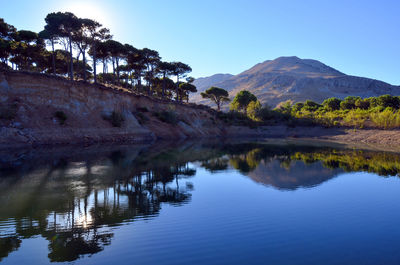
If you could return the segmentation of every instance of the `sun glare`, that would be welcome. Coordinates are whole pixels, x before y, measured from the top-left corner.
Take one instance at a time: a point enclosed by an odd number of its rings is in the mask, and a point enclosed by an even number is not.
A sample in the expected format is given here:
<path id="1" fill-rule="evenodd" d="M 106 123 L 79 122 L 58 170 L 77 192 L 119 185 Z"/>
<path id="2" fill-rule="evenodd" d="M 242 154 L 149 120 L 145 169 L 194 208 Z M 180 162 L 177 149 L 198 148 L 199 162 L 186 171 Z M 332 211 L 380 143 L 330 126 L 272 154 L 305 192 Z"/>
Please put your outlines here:
<path id="1" fill-rule="evenodd" d="M 103 9 L 98 3 L 90 2 L 76 1 L 78 2 L 70 2 L 63 7 L 62 11 L 66 12 L 70 12 L 74 13 L 77 17 L 84 18 L 89 18 L 97 21 L 105 26 L 106 26 L 110 25 L 111 21 L 107 15 L 107 14 Z"/>

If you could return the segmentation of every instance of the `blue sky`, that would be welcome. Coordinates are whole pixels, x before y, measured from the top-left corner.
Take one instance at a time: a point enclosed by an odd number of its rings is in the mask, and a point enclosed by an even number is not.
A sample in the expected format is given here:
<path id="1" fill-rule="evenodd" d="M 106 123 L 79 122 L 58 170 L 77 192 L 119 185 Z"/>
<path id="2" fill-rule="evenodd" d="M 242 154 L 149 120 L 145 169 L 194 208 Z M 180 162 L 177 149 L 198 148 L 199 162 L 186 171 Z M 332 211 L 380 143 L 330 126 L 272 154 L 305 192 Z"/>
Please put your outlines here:
<path id="1" fill-rule="evenodd" d="M 181 61 L 189 64 L 193 69 L 193 77 L 207 76 L 217 73 L 228 73 L 237 74 L 260 62 L 278 57 L 295 55 L 301 58 L 316 59 L 347 74 L 369 77 L 400 85 L 400 1 L 392 0 L 369 1 L 341 0 L 332 1 L 324 0 L 205 0 L 199 1 L 185 0 L 160 0 L 64 1 L 0 0 L 0 16 L 19 29 L 39 31 L 43 28 L 45 14 L 56 11 L 71 11 L 82 17 L 94 18 L 111 29 L 114 39 L 124 43 L 129 43 L 138 48 L 146 47 L 157 50 L 165 61 Z"/>

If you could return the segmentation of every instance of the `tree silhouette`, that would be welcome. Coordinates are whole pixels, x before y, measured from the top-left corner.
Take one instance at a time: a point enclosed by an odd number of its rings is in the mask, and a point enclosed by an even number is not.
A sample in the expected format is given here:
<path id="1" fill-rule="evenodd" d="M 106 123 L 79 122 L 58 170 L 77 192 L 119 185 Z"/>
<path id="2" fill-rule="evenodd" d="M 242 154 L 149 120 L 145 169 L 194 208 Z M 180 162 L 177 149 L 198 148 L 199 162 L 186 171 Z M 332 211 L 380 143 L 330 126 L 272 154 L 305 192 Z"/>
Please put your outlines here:
<path id="1" fill-rule="evenodd" d="M 177 79 L 176 84 L 176 92 L 175 90 L 176 96 L 176 101 L 180 101 L 181 100 L 179 97 L 179 79 L 185 77 L 186 74 L 192 71 L 191 67 L 181 62 L 173 62 L 172 64 L 172 68 L 171 73 L 176 76 Z"/>
<path id="2" fill-rule="evenodd" d="M 220 111 L 221 104 L 225 102 L 229 102 L 229 93 L 225 90 L 221 88 L 215 87 L 210 87 L 210 88 L 206 90 L 207 91 L 201 93 L 201 96 L 204 98 L 211 99 L 217 106 L 218 111 Z"/>

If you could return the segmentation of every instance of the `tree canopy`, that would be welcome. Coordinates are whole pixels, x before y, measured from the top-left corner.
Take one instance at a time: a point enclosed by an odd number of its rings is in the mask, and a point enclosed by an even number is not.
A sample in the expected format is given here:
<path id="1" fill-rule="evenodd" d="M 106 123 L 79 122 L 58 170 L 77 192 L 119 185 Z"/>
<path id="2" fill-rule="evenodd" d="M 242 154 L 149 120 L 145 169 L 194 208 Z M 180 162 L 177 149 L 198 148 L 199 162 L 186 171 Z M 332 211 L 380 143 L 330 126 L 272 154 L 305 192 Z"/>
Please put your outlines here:
<path id="1" fill-rule="evenodd" d="M 243 90 L 238 93 L 237 94 L 231 103 L 231 110 L 243 111 L 245 114 L 247 111 L 247 107 L 251 101 L 257 101 L 257 97 L 253 94 L 250 92 L 246 90 Z"/>
<path id="2" fill-rule="evenodd" d="M 229 97 L 229 92 L 224 89 L 217 87 L 213 87 L 215 86 L 211 87 L 204 92 L 200 93 L 203 98 L 206 98 L 211 100 L 217 105 L 217 109 L 220 110 L 221 106 L 222 103 L 231 101 L 230 100 Z"/>

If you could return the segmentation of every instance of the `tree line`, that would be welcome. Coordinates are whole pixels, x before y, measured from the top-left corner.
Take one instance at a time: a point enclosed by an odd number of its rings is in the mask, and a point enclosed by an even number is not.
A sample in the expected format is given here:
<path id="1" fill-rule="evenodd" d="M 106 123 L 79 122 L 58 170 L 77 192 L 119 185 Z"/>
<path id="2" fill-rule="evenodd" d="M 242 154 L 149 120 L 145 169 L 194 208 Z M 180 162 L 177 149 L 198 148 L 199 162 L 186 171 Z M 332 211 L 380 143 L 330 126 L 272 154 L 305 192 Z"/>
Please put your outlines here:
<path id="1" fill-rule="evenodd" d="M 231 124 L 255 126 L 259 125 L 286 124 L 289 126 L 311 126 L 318 125 L 326 127 L 339 127 L 372 128 L 387 129 L 400 128 L 400 96 L 383 95 L 376 97 L 364 98 L 353 96 L 349 96 L 343 99 L 335 98 L 329 98 L 323 101 L 322 104 L 309 100 L 293 104 L 291 100 L 280 103 L 275 109 L 271 109 L 268 105 L 263 106 L 254 94 L 246 90 L 242 90 L 235 96 L 230 104 L 230 111 L 227 113 L 219 113 L 219 117 L 226 122 Z M 201 94 L 202 98 L 209 99 L 214 102 L 219 110 L 222 104 L 230 101 L 228 91 L 217 87 L 211 87 Z"/>
<path id="2" fill-rule="evenodd" d="M 121 86 L 133 92 L 146 94 L 150 96 L 166 99 L 174 99 L 178 101 L 188 100 L 189 93 L 198 91 L 193 84 L 194 78 L 186 76 L 192 71 L 190 66 L 181 62 L 163 62 L 158 52 L 148 48 L 138 49 L 129 44 L 124 44 L 112 39 L 111 31 L 95 20 L 84 18 L 80 18 L 69 12 L 53 12 L 46 16 L 44 29 L 38 33 L 27 30 L 18 30 L 12 25 L 6 23 L 4 19 L 0 18 L 0 67 L 16 70 L 33 71 L 67 77 L 71 80 L 82 80 L 86 82 L 100 83 Z M 107 72 L 110 65 L 112 72 Z M 97 70 L 101 64 L 102 71 Z M 176 81 L 171 80 L 175 77 Z"/>

